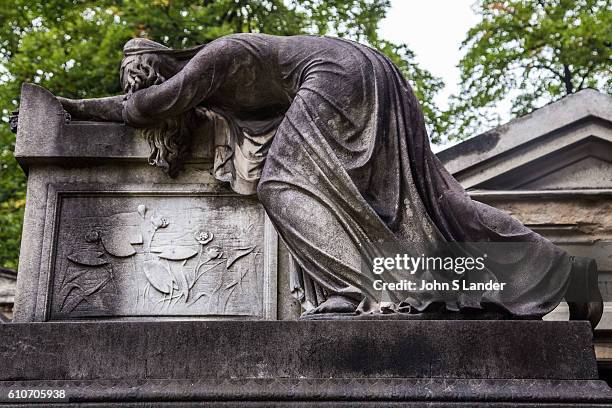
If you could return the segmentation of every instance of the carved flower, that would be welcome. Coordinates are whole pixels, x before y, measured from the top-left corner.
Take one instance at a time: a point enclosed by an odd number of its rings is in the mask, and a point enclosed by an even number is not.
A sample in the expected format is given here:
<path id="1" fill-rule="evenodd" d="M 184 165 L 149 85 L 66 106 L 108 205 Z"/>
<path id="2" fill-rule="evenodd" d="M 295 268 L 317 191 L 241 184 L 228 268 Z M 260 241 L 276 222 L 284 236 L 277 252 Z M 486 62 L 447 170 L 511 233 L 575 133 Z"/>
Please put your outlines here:
<path id="1" fill-rule="evenodd" d="M 169 222 L 165 217 L 157 216 L 152 216 L 151 218 L 151 222 L 155 229 L 164 228 L 168 226 Z"/>
<path id="2" fill-rule="evenodd" d="M 100 238 L 100 234 L 98 231 L 94 230 L 92 230 L 85 235 L 85 241 L 88 243 L 94 243 L 99 242 Z"/>
<path id="3" fill-rule="evenodd" d="M 150 237 L 149 242 L 149 248 L 151 247 L 155 234 L 158 230 L 158 229 L 167 227 L 169 225 L 169 221 L 165 218 L 160 216 L 152 216 L 150 220 L 153 226 L 153 232 Z"/>
<path id="4" fill-rule="evenodd" d="M 212 241 L 213 237 L 213 233 L 201 230 L 197 231 L 194 235 L 195 240 L 201 244 L 201 245 L 205 245 Z"/>
<path id="5" fill-rule="evenodd" d="M 210 260 L 218 258 L 221 256 L 222 256 L 221 248 L 217 246 L 212 246 L 206 250 L 207 258 Z"/>

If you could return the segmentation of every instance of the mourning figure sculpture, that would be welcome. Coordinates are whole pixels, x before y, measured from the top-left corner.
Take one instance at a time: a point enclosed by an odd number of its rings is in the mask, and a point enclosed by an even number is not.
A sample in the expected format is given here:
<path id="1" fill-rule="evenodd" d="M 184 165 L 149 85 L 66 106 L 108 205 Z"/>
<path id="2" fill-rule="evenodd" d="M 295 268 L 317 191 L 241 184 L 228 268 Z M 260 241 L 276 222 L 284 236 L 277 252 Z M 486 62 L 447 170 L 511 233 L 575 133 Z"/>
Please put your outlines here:
<path id="1" fill-rule="evenodd" d="M 602 304 L 597 285 L 597 271 L 593 260 L 576 259 L 501 211 L 471 199 L 431 152 L 421 107 L 404 77 L 387 57 L 364 45 L 343 39 L 314 36 L 281 37 L 259 34 L 233 34 L 195 48 L 175 50 L 141 37 L 125 43 L 120 79 L 126 95 L 86 100 L 59 99 L 67 112 L 77 119 L 124 122 L 142 130 L 152 149 L 150 161 L 174 177 L 180 169 L 182 161 L 188 154 L 192 128 L 204 120 L 216 124 L 214 177 L 230 183 L 233 190 L 242 194 L 256 194 L 293 257 L 291 288 L 309 314 L 366 314 L 397 311 L 407 305 L 412 313 L 426 314 L 432 310 L 461 314 L 468 310 L 494 310 L 515 318 L 539 318 L 555 308 L 570 289 L 596 294 L 582 302 L 570 302 L 571 319 L 589 319 L 594 327 L 602 315 Z M 404 292 L 389 291 L 384 305 L 372 284 L 372 278 L 361 272 L 361 247 L 362 243 L 403 242 L 421 245 L 438 242 L 528 242 L 519 256 L 494 260 L 501 268 L 486 270 L 491 278 L 508 283 L 502 294 L 457 291 L 450 297 L 432 289 L 406 298 Z"/>

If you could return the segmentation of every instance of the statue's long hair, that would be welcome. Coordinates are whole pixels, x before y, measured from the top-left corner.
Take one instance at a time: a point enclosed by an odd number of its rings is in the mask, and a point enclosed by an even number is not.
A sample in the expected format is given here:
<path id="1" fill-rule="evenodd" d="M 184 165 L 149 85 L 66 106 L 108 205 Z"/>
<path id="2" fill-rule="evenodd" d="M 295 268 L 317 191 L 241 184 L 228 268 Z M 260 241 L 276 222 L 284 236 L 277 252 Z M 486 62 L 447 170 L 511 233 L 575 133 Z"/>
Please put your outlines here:
<path id="1" fill-rule="evenodd" d="M 185 160 L 190 152 L 195 113 L 191 110 L 179 116 L 165 119 L 156 126 L 141 129 L 141 133 L 147 141 L 151 150 L 149 158 L 149 163 L 160 168 L 171 177 L 176 177 L 182 168 Z M 162 83 L 175 74 L 178 70 L 177 62 L 170 57 L 154 54 L 142 54 L 126 56 L 121 63 L 120 78 L 121 84 L 129 99 L 130 94 L 145 88 Z"/>

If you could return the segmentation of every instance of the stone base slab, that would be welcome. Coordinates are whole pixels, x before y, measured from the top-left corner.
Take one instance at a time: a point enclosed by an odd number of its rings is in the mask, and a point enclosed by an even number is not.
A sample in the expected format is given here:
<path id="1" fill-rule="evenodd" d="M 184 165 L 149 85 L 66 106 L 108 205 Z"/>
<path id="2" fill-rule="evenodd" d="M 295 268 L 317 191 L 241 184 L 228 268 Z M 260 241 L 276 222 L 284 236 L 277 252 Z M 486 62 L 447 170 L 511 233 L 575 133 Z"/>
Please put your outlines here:
<path id="1" fill-rule="evenodd" d="M 432 406 L 525 406 L 612 406 L 612 390 L 598 378 L 590 328 L 586 322 L 502 321 L 370 321 L 222 321 L 26 323 L 0 324 L 0 357 L 4 367 L 0 372 L 0 401 L 9 402 L 6 397 L 10 389 L 64 389 L 71 405 L 94 406 L 292 406 Z M 64 406 L 68 401 L 58 401 L 43 406 Z"/>
<path id="2" fill-rule="evenodd" d="M 287 379 L 226 379 L 218 380 L 76 381 L 46 381 L 0 382 L 0 391 L 5 397 L 9 389 L 65 389 L 69 402 L 56 402 L 60 404 L 82 404 L 86 406 L 131 406 L 139 403 L 181 407 L 186 406 L 235 407 L 288 406 L 292 407 L 311 406 L 366 406 L 370 407 L 399 406 L 403 407 L 430 406 L 495 407 L 516 406 L 533 407 L 550 406 L 569 407 L 612 406 L 609 387 L 603 381 L 589 380 L 565 380 L 561 381 L 541 380 L 454 380 L 432 379 Z M 2 402 L 10 401 L 3 397 Z"/>

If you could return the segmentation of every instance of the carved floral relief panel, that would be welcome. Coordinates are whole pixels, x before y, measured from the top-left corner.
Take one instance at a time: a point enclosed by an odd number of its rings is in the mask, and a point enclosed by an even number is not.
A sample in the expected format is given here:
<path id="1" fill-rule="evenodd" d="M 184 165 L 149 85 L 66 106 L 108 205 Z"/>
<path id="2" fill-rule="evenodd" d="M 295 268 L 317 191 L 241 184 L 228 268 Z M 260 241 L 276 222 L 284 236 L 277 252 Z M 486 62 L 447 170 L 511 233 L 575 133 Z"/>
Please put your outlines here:
<path id="1" fill-rule="evenodd" d="M 188 195 L 116 194 L 86 195 L 60 196 L 56 211 L 55 254 L 51 272 L 50 319 L 110 317 L 181 316 L 265 317 L 266 269 L 264 265 L 265 244 L 264 211 L 255 198 L 235 196 Z"/>

